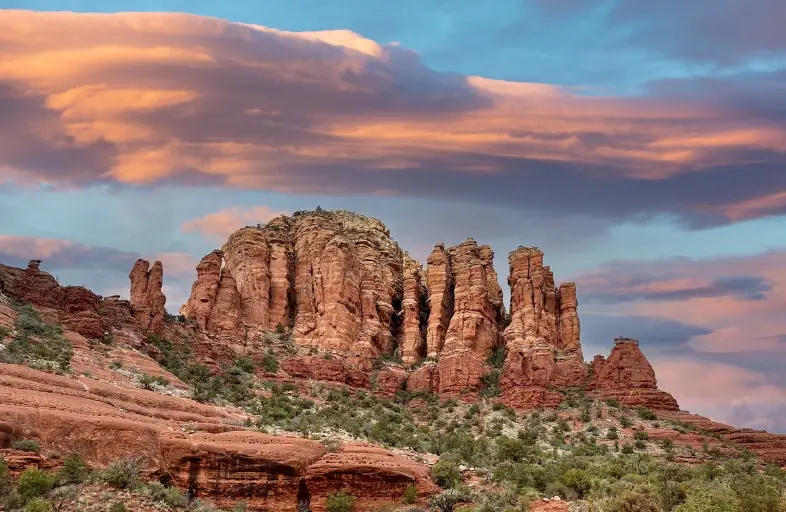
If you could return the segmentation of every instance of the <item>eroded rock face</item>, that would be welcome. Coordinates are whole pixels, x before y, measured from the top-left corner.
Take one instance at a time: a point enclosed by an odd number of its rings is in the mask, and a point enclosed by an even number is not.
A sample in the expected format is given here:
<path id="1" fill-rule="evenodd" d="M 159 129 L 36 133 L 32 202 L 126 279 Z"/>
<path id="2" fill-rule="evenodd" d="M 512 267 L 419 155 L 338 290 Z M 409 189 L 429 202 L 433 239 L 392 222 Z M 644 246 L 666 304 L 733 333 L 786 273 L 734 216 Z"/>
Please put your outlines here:
<path id="1" fill-rule="evenodd" d="M 454 279 L 449 254 L 445 249 L 444 244 L 438 244 L 428 257 L 426 274 L 430 308 L 426 337 L 427 353 L 429 358 L 436 358 L 442 350 L 447 332 L 453 314 L 454 300 L 453 295 Z"/>
<path id="2" fill-rule="evenodd" d="M 427 291 L 422 280 L 423 274 L 421 266 L 413 259 L 405 254 L 403 269 L 403 290 L 400 351 L 403 362 L 410 366 L 426 355 L 425 324 L 422 320 L 422 315 L 426 315 L 426 301 Z"/>
<path id="3" fill-rule="evenodd" d="M 102 298 L 84 287 L 78 286 L 61 286 L 53 276 L 40 269 L 41 260 L 32 260 L 25 269 L 0 265 L 0 286 L 5 294 L 18 300 L 32 304 L 51 320 L 92 339 L 102 338 L 109 328 L 109 323 L 99 314 L 102 304 Z"/>
<path id="4" fill-rule="evenodd" d="M 426 356 L 433 360 L 401 379 L 399 373 L 382 375 L 394 389 L 405 379 L 407 389 L 434 392 L 444 395 L 470 395 L 482 389 L 485 375 L 500 371 L 501 399 L 512 406 L 527 407 L 539 401 L 546 406 L 556 398 L 545 389 L 585 386 L 589 377 L 581 346 L 576 283 L 557 284 L 539 248 L 520 247 L 509 255 L 510 315 L 506 315 L 492 249 L 471 239 L 451 248 L 438 243 L 428 257 L 425 270 L 392 241 L 388 230 L 380 221 L 344 211 L 317 211 L 277 217 L 263 226 L 242 228 L 231 235 L 221 251 L 213 251 L 200 262 L 189 302 L 182 308 L 184 314 L 210 333 L 243 338 L 243 344 L 259 337 L 261 331 L 290 332 L 300 352 L 292 364 L 282 365 L 290 375 L 368 386 L 374 361 L 380 354 L 400 355 L 405 368 L 414 366 Z M 623 362 L 623 367 L 640 368 L 621 377 L 624 385 L 605 377 L 591 385 L 618 394 L 629 389 L 627 402 L 655 402 L 645 364 Z M 489 355 L 504 346 L 506 355 L 501 371 L 490 368 Z M 608 373 L 617 359 L 616 351 L 604 367 Z M 672 407 L 672 400 L 662 399 L 660 406 Z"/>
<path id="5" fill-rule="evenodd" d="M 164 324 L 166 297 L 162 292 L 163 278 L 163 264 L 157 260 L 151 267 L 149 262 L 143 259 L 138 259 L 132 269 L 129 275 L 131 283 L 130 292 L 130 300 L 134 316 L 142 325 L 144 329 L 156 332 L 161 330 Z"/>
<path id="6" fill-rule="evenodd" d="M 587 372 L 585 367 L 579 338 L 580 334 L 575 283 L 564 283 L 556 288 L 553 274 L 548 266 L 543 266 L 543 252 L 536 248 L 520 247 L 509 255 L 510 275 L 508 281 L 511 288 L 511 320 L 503 335 L 506 344 L 507 354 L 500 384 L 504 395 L 522 387 L 541 387 L 551 384 L 558 386 L 581 386 L 586 379 Z"/>
<path id="7" fill-rule="evenodd" d="M 180 308 L 179 313 L 194 320 L 199 328 L 203 330 L 207 329 L 208 320 L 215 303 L 218 292 L 223 260 L 223 253 L 219 250 L 215 250 L 201 259 L 196 268 L 197 278 L 192 287 L 190 296 L 187 302 Z"/>
<path id="8" fill-rule="evenodd" d="M 627 405 L 634 406 L 643 406 L 663 410 L 679 410 L 676 400 L 669 394 L 658 389 L 654 369 L 641 351 L 637 340 L 626 338 L 616 338 L 614 346 L 609 357 L 605 359 L 601 356 L 596 356 L 591 365 L 592 376 L 587 385 L 587 389 L 604 398 L 614 398 Z"/>
<path id="9" fill-rule="evenodd" d="M 291 217 L 281 216 L 263 226 L 243 228 L 232 234 L 222 249 L 226 272 L 222 273 L 217 290 L 225 290 L 224 297 L 231 299 L 225 279 L 233 279 L 240 296 L 240 311 L 236 323 L 249 333 L 291 327 L 296 345 L 349 354 L 372 361 L 382 353 L 391 354 L 402 339 L 403 267 L 403 252 L 390 238 L 388 229 L 377 220 L 346 212 L 316 211 Z M 222 308 L 231 311 L 226 302 L 213 299 L 207 330 L 213 332 L 219 329 Z M 196 319 L 202 309 L 196 301 L 201 299 L 193 295 L 183 310 L 187 317 Z M 210 305 L 213 287 L 201 287 L 199 277 L 193 287 L 209 291 L 206 305 Z M 407 338 L 417 351 L 418 340 L 410 333 Z"/>

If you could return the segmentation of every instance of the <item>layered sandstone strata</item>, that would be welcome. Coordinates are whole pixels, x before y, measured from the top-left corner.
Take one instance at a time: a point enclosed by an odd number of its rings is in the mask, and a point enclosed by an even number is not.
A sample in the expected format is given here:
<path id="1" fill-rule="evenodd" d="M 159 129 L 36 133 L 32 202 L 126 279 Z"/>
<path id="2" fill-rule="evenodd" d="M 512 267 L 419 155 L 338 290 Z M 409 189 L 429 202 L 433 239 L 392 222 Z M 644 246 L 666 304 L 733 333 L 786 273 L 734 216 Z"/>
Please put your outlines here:
<path id="1" fill-rule="evenodd" d="M 108 323 L 99 313 L 102 303 L 102 298 L 84 287 L 78 286 L 61 286 L 52 275 L 40 269 L 41 260 L 31 260 L 26 269 L 0 265 L 0 288 L 3 294 L 21 301 L 32 304 L 47 314 L 48 318 L 89 338 L 97 339 L 103 337 L 109 329 Z"/>
<path id="2" fill-rule="evenodd" d="M 401 317 L 401 338 L 400 349 L 402 361 L 408 365 L 413 364 L 426 355 L 426 342 L 424 328 L 426 323 L 422 321 L 423 317 L 428 314 L 426 301 L 424 300 L 427 296 L 427 290 L 423 281 L 423 270 L 420 264 L 405 253 L 403 265 L 403 295 Z"/>
<path id="3" fill-rule="evenodd" d="M 500 323 L 504 315 L 501 292 L 493 267 L 493 253 L 488 246 L 479 246 L 472 238 L 446 251 L 449 263 L 447 267 L 452 274 L 449 281 L 455 284 L 452 291 L 452 314 L 450 318 L 436 369 L 439 385 L 437 392 L 450 395 L 479 390 L 486 370 L 486 359 L 500 343 Z M 443 313 L 432 310 L 432 314 L 438 317 Z"/>
<path id="4" fill-rule="evenodd" d="M 633 406 L 645 406 L 657 409 L 678 411 L 679 407 L 673 396 L 658 389 L 655 373 L 651 365 L 640 349 L 638 341 L 630 338 L 616 338 L 614 346 L 607 360 L 600 356 L 596 356 L 591 365 L 591 377 L 586 388 L 602 398 L 614 398 L 625 404 Z"/>
<path id="5" fill-rule="evenodd" d="M 163 277 L 163 264 L 157 260 L 151 267 L 149 262 L 143 259 L 138 259 L 129 274 L 129 278 L 131 282 L 130 293 L 130 300 L 134 316 L 142 325 L 144 329 L 156 332 L 163 328 L 165 313 L 166 296 L 162 293 Z"/>
<path id="6" fill-rule="evenodd" d="M 367 363 L 381 354 L 391 354 L 403 340 L 402 352 L 422 352 L 418 329 L 412 330 L 413 313 L 418 318 L 419 284 L 408 292 L 417 307 L 402 315 L 404 288 L 404 253 L 392 239 L 386 227 L 378 220 L 343 211 L 317 211 L 277 217 L 263 226 L 243 228 L 232 234 L 221 250 L 224 266 L 217 287 L 205 284 L 207 277 L 197 278 L 192 295 L 181 311 L 190 319 L 208 318 L 206 329 L 212 332 L 233 330 L 252 333 L 256 331 L 290 328 L 296 344 L 356 356 Z M 240 308 L 235 321 L 233 305 L 236 300 L 225 281 L 233 280 L 239 296 Z M 221 308 L 233 313 L 230 322 L 222 322 Z M 223 299 L 219 299 L 221 289 L 225 291 Z M 404 336 L 404 321 L 409 323 Z"/>
<path id="7" fill-rule="evenodd" d="M 546 385 L 563 386 L 580 386 L 587 377 L 580 342 L 580 327 L 577 309 L 578 304 L 575 283 L 564 283 L 557 288 L 551 268 L 543 265 L 543 252 L 535 247 L 520 247 L 509 255 L 509 283 L 511 291 L 510 322 L 503 333 L 507 354 L 500 382 L 504 400 L 512 405 L 529 404 L 533 399 L 530 395 L 539 396 Z"/>

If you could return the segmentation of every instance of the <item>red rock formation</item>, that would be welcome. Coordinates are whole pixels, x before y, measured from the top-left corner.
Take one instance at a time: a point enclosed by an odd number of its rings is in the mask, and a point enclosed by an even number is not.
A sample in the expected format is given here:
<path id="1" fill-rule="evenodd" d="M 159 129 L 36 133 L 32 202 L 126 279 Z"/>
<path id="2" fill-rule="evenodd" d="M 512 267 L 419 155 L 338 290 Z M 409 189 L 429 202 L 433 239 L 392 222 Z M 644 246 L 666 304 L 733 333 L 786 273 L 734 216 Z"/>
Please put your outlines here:
<path id="1" fill-rule="evenodd" d="M 669 394 L 658 389 L 654 371 L 649 362 L 641 351 L 637 340 L 626 338 L 617 338 L 609 358 L 605 359 L 601 356 L 596 356 L 591 365 L 591 378 L 587 386 L 588 390 L 603 398 L 613 398 L 627 405 L 634 406 L 644 406 L 661 410 L 679 410 L 676 400 Z"/>
<path id="2" fill-rule="evenodd" d="M 0 265 L 0 282 L 5 293 L 14 298 L 34 305 L 52 321 L 61 324 L 92 339 L 102 338 L 109 328 L 107 323 L 98 312 L 102 303 L 101 297 L 80 286 L 60 286 L 56 279 L 48 273 L 40 270 L 40 260 L 31 260 L 26 269 Z"/>
<path id="3" fill-rule="evenodd" d="M 241 297 L 236 282 L 228 268 L 221 269 L 219 284 L 208 319 L 206 326 L 208 331 L 219 334 L 238 335 L 241 331 Z"/>
<path id="4" fill-rule="evenodd" d="M 162 293 L 163 277 L 163 264 L 157 260 L 151 268 L 149 262 L 143 259 L 138 259 L 130 272 L 129 277 L 131 281 L 130 300 L 134 316 L 140 322 L 144 329 L 156 332 L 162 330 L 165 315 L 166 296 Z"/>
<path id="5" fill-rule="evenodd" d="M 430 311 L 428 320 L 426 340 L 428 358 L 436 358 L 442 350 L 447 332 L 453 312 L 453 275 L 449 255 L 445 248 L 444 244 L 437 244 L 428 257 L 426 275 L 429 295 Z"/>
<path id="6" fill-rule="evenodd" d="M 422 267 L 408 255 L 405 255 L 403 269 L 402 336 L 400 347 L 401 358 L 405 364 L 410 365 L 415 363 L 426 355 L 426 344 L 421 322 L 421 299 L 427 292 L 424 288 L 422 281 Z"/>
<path id="7" fill-rule="evenodd" d="M 281 216 L 272 220 L 267 224 L 266 234 L 268 243 L 270 247 L 270 290 L 269 313 L 269 327 L 275 328 L 279 325 L 286 327 L 291 326 L 294 316 L 292 295 L 293 291 L 292 287 L 294 275 L 294 263 L 290 233 L 291 223 L 289 217 Z"/>
<path id="8" fill-rule="evenodd" d="M 187 303 L 180 308 L 179 313 L 190 319 L 194 320 L 200 329 L 205 330 L 218 293 L 223 257 L 223 253 L 219 250 L 215 250 L 201 259 L 196 268 L 197 274 L 197 279 L 192 286 L 191 293 Z"/>
<path id="9" fill-rule="evenodd" d="M 548 266 L 543 266 L 543 253 L 537 248 L 521 247 L 509 255 L 510 275 L 508 280 L 511 290 L 511 320 L 503 335 L 507 346 L 507 357 L 503 370 L 501 385 L 504 400 L 515 404 L 512 393 L 520 396 L 523 389 L 531 388 L 533 393 L 549 384 L 560 386 L 580 386 L 587 377 L 579 338 L 580 330 L 577 309 L 576 289 L 574 283 L 564 283 L 556 290 L 553 274 Z"/>
<path id="10" fill-rule="evenodd" d="M 242 319 L 246 324 L 267 328 L 269 324 L 270 278 L 270 250 L 264 232 L 252 227 L 247 227 L 234 232 L 222 249 L 226 267 L 234 278 L 240 294 Z"/>
<path id="11" fill-rule="evenodd" d="M 227 421 L 240 421 L 244 416 L 228 410 L 183 399 L 86 378 L 75 379 L 50 374 L 15 365 L 0 364 L 0 441 L 3 447 L 20 438 L 35 439 L 46 452 L 80 453 L 90 465 L 100 467 L 124 456 L 143 456 L 148 460 L 147 471 L 150 476 L 169 475 L 178 487 L 222 505 L 229 505 L 243 499 L 254 509 L 293 510 L 301 499 L 313 511 L 323 511 L 326 495 L 345 488 L 361 499 L 358 504 L 360 510 L 376 509 L 381 503 L 398 500 L 406 486 L 414 484 L 422 495 L 439 491 L 428 478 L 428 467 L 383 449 L 356 442 L 344 444 L 336 453 L 329 453 L 321 443 L 301 438 L 273 436 L 228 425 Z M 197 429 L 196 433 L 184 433 L 185 426 Z"/>
<path id="12" fill-rule="evenodd" d="M 406 384 L 408 375 L 406 371 L 402 368 L 394 366 L 385 366 L 376 373 L 373 384 L 373 389 L 375 393 L 385 396 L 391 396 L 404 389 Z"/>

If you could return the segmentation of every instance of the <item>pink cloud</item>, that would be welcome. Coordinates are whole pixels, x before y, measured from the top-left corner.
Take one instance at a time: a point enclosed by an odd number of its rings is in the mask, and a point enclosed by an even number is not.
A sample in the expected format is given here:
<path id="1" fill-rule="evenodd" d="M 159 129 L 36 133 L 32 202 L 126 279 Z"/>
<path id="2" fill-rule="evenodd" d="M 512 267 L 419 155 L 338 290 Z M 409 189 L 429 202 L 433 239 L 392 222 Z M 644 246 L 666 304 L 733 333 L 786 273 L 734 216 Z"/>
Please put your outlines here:
<path id="1" fill-rule="evenodd" d="M 191 178 L 210 176 L 208 182 L 281 191 L 352 191 L 361 186 L 360 181 L 324 179 L 326 166 L 355 167 L 372 174 L 381 170 L 405 174 L 437 163 L 456 174 L 497 174 L 511 170 L 504 162 L 517 161 L 520 168 L 533 159 L 550 165 L 577 163 L 579 172 L 652 181 L 696 171 L 699 166 L 755 162 L 745 152 L 786 151 L 786 139 L 782 127 L 737 116 L 713 104 L 673 99 L 582 96 L 572 89 L 546 84 L 509 82 L 479 77 L 455 77 L 428 70 L 415 52 L 392 44 L 385 46 L 345 30 L 297 33 L 183 14 L 161 13 L 86 14 L 3 11 L 0 81 L 10 87 L 27 129 L 11 123 L 1 135 L 16 143 L 0 146 L 0 166 L 11 168 L 6 175 L 53 183 L 110 180 L 134 186 L 183 177 L 182 170 L 192 170 Z M 397 192 L 378 185 L 370 190 Z M 57 173 L 46 161 L 57 162 Z M 483 160 L 460 158 L 471 154 Z"/>
<path id="2" fill-rule="evenodd" d="M 697 260 L 681 258 L 636 262 L 610 262 L 597 271 L 576 277 L 579 284 L 579 298 L 585 297 L 583 311 L 601 314 L 612 312 L 618 314 L 665 318 L 687 324 L 705 326 L 713 332 L 692 336 L 689 346 L 698 352 L 725 354 L 739 352 L 784 352 L 782 340 L 786 334 L 786 251 L 773 251 L 759 255 Z"/>
<path id="3" fill-rule="evenodd" d="M 275 211 L 266 206 L 261 206 L 248 209 L 237 207 L 232 207 L 184 222 L 180 228 L 185 232 L 198 232 L 205 236 L 224 241 L 231 233 L 247 225 L 263 224 L 277 216 L 285 214 L 285 212 Z"/>
<path id="4" fill-rule="evenodd" d="M 783 428 L 783 424 L 774 424 L 772 416 L 786 401 L 786 387 L 773 383 L 766 374 L 730 364 L 693 360 L 684 356 L 679 358 L 657 359 L 653 360 L 660 388 L 672 392 L 683 409 L 709 416 L 718 421 L 730 422 L 738 426 L 751 426 L 774 429 Z M 751 412 L 748 416 L 742 418 L 734 411 L 743 408 Z"/>

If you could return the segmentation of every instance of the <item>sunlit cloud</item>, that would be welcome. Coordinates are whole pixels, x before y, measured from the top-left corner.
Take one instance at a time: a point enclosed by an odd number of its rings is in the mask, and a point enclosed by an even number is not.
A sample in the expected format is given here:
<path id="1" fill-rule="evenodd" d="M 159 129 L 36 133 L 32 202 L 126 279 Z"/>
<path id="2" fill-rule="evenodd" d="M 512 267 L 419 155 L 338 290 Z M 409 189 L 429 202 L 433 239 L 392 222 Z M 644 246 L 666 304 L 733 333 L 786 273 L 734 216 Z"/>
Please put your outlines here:
<path id="1" fill-rule="evenodd" d="M 536 192 L 526 201 L 515 200 L 510 193 L 524 186 L 538 192 L 562 184 L 563 194 L 579 197 L 564 201 L 567 215 L 594 212 L 608 216 L 660 213 L 689 216 L 692 222 L 729 222 L 751 216 L 779 213 L 786 207 L 776 194 L 786 192 L 786 177 L 774 171 L 786 161 L 786 120 L 764 119 L 758 107 L 749 112 L 736 95 L 726 103 L 667 93 L 684 85 L 659 84 L 660 93 L 625 98 L 582 95 L 582 88 L 506 81 L 429 70 L 416 52 L 396 44 L 382 44 L 347 30 L 299 33 L 184 14 L 154 13 L 93 14 L 5 11 L 0 22 L 0 106 L 6 114 L 0 124 L 0 178 L 17 182 L 83 185 L 98 183 L 140 186 L 177 182 L 293 193 L 427 195 L 458 199 L 477 191 L 480 199 L 536 209 L 546 205 Z M 712 183 L 721 193 L 709 196 L 705 192 Z"/>

